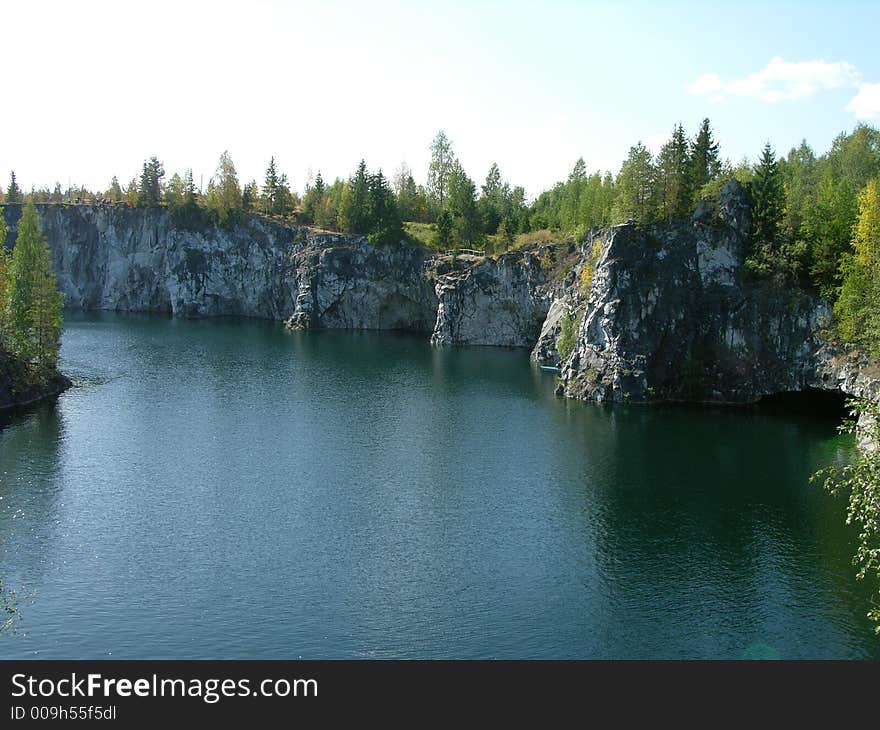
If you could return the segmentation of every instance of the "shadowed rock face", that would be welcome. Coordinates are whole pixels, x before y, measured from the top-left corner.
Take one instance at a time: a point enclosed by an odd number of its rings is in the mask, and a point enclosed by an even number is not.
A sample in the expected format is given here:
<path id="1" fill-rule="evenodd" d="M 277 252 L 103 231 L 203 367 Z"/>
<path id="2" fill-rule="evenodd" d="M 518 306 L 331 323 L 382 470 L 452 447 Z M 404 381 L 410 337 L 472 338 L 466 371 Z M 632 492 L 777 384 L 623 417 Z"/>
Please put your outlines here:
<path id="1" fill-rule="evenodd" d="M 731 182 L 723 189 L 716 220 L 711 220 L 707 208 L 698 209 L 692 220 L 644 228 L 629 223 L 607 231 L 573 354 L 563 363 L 561 392 L 570 397 L 618 401 L 661 401 L 752 402 L 767 394 L 817 387 L 861 394 L 868 385 L 840 371 L 841 360 L 833 355 L 817 334 L 829 319 L 829 306 L 804 292 L 771 282 L 748 281 L 743 271 L 749 222 L 746 195 L 739 185 Z"/>

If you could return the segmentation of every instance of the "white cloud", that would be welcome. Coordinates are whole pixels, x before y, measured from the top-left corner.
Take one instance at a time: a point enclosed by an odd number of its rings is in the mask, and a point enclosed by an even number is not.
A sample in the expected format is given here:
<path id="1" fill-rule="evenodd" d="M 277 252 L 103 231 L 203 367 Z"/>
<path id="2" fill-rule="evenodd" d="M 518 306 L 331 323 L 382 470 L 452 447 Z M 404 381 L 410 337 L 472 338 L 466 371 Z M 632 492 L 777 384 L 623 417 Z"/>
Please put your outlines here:
<path id="1" fill-rule="evenodd" d="M 714 103 L 722 102 L 729 96 L 757 98 L 768 103 L 809 98 L 819 92 L 832 89 L 857 87 L 862 77 L 856 66 L 844 61 L 829 62 L 822 59 L 794 62 L 786 61 L 780 57 L 774 57 L 764 68 L 741 79 L 723 81 L 719 75 L 712 73 L 703 74 L 685 88 L 693 95 L 706 96 Z"/>
<path id="2" fill-rule="evenodd" d="M 709 95 L 721 91 L 723 84 L 719 75 L 714 73 L 708 73 L 700 76 L 691 83 L 686 85 L 686 90 L 693 95 Z"/>
<path id="3" fill-rule="evenodd" d="M 857 119 L 868 120 L 880 120 L 880 83 L 862 83 L 857 94 L 846 106 L 846 110 L 854 114 Z"/>

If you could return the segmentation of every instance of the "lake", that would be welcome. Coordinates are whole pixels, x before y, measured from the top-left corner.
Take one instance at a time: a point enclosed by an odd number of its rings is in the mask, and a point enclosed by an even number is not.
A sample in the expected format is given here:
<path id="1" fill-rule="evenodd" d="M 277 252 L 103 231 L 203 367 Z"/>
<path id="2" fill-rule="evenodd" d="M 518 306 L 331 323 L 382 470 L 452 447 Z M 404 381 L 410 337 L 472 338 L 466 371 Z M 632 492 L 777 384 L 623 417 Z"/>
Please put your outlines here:
<path id="1" fill-rule="evenodd" d="M 279 324 L 224 320 L 194 321 L 106 314 L 67 316 L 61 366 L 78 384 L 55 403 L 0 417 L 0 573 L 6 586 L 29 593 L 18 636 L 0 635 L 3 658 L 880 658 L 880 644 L 867 620 L 868 588 L 854 579 L 855 530 L 844 525 L 845 503 L 807 482 L 811 471 L 852 454 L 852 438 L 837 434 L 833 417 L 744 409 L 605 406 L 554 397 L 555 376 L 529 363 L 527 351 L 480 348 L 436 349 L 418 336 L 353 332 L 286 333 Z"/>

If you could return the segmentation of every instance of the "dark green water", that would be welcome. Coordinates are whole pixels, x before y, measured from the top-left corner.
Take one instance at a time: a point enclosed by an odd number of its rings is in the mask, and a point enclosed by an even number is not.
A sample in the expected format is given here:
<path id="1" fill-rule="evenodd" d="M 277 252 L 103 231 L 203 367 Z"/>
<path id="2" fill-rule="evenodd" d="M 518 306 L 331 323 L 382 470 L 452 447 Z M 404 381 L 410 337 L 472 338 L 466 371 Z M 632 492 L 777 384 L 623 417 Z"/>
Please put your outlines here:
<path id="1" fill-rule="evenodd" d="M 806 482 L 812 469 L 848 456 L 853 445 L 827 419 L 711 410 L 599 406 L 556 399 L 553 375 L 532 368 L 525 353 L 484 348 L 437 350 L 418 338 L 378 334 L 328 333 L 291 335 L 264 323 L 107 317 L 68 318 L 64 338 L 63 367 L 81 383 L 57 403 L 0 421 L 0 573 L 8 585 L 34 593 L 23 609 L 25 636 L 0 636 L 2 657 L 224 658 L 417 657 L 880 657 L 880 645 L 866 621 L 867 590 L 852 577 L 853 531 L 843 525 L 844 505 Z"/>

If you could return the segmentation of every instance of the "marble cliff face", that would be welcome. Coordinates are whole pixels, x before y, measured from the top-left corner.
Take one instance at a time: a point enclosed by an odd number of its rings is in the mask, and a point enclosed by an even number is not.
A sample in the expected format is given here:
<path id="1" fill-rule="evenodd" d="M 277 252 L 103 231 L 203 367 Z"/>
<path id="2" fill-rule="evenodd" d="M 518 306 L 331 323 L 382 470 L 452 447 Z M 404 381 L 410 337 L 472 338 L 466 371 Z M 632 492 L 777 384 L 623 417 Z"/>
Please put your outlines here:
<path id="1" fill-rule="evenodd" d="M 560 392 L 569 397 L 617 401 L 669 401 L 750 402 L 770 393 L 817 388 L 878 397 L 878 382 L 865 358 L 837 351 L 820 337 L 829 314 L 827 305 L 808 294 L 768 282 L 749 281 L 743 271 L 750 210 L 742 187 L 730 182 L 715 206 L 701 205 L 692 218 L 649 227 L 626 224 L 595 233 L 583 243 L 532 248 L 489 258 L 463 256 L 451 262 L 416 246 L 372 247 L 365 238 L 331 234 L 254 217 L 230 227 L 180 225 L 163 209 L 132 209 L 122 205 L 89 206 L 39 205 L 42 229 L 49 240 L 58 281 L 68 308 L 162 313 L 180 316 L 248 316 L 283 321 L 292 329 L 393 329 L 422 333 L 437 345 L 486 345 L 531 348 L 533 360 L 560 365 Z M 560 324 L 566 315 L 578 324 L 573 352 L 561 363 L 556 347 Z M 13 244 L 20 210 L 7 205 L 8 244 Z M 590 266 L 591 278 L 579 275 Z"/>

